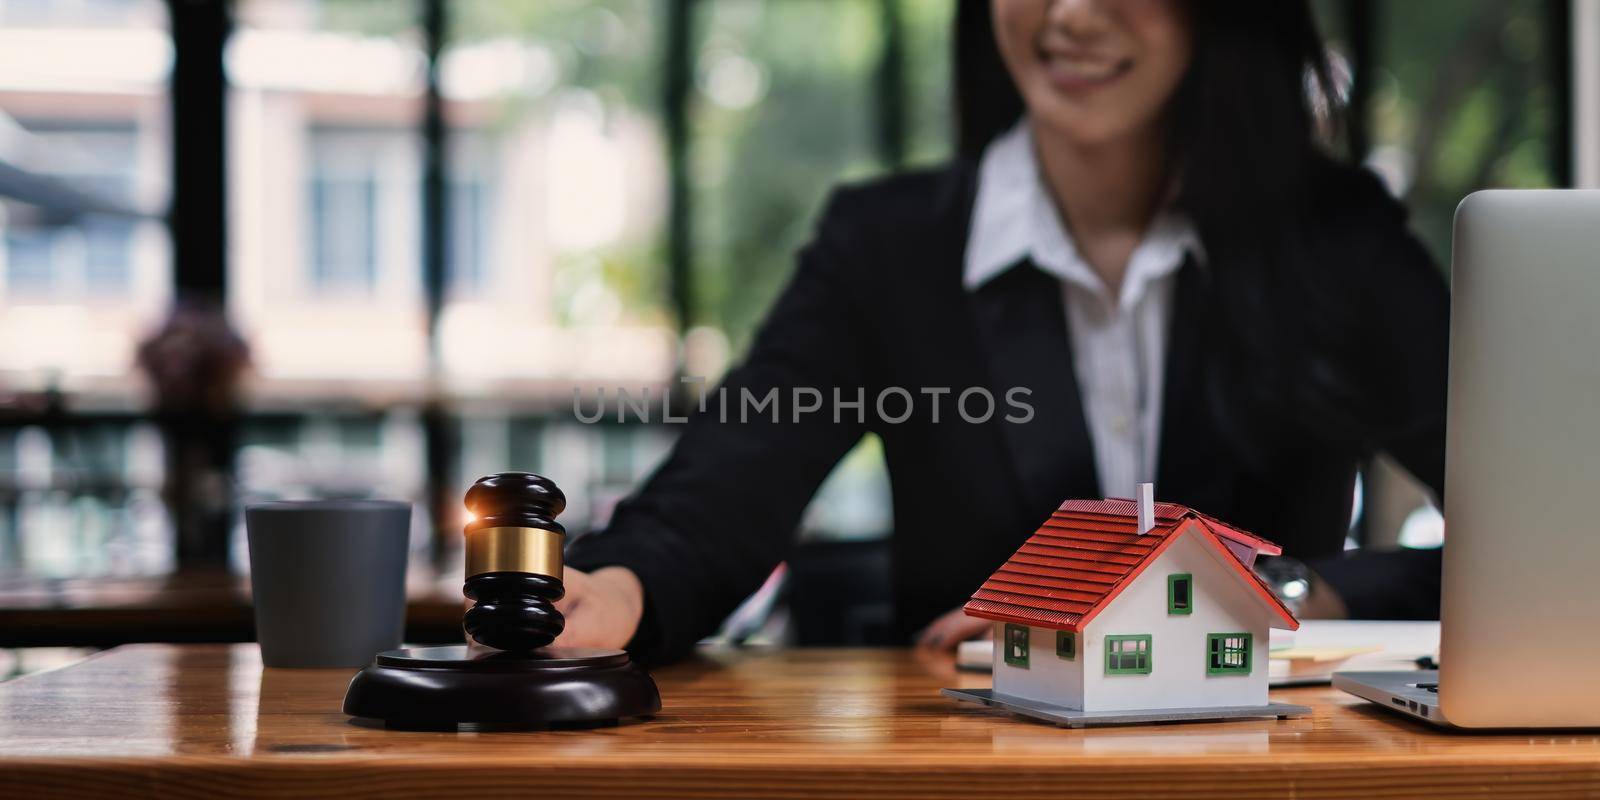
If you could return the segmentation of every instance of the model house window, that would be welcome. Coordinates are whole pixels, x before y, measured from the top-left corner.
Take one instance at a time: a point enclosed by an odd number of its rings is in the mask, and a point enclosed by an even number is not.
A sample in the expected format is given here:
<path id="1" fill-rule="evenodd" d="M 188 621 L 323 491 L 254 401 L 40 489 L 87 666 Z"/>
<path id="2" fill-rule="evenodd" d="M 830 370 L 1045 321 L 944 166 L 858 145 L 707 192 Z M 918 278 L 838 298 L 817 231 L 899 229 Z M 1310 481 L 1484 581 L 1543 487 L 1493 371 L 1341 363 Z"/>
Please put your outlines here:
<path id="1" fill-rule="evenodd" d="M 1208 634 L 1207 661 L 1207 674 L 1249 674 L 1251 670 L 1252 633 L 1222 633 L 1220 634 Z"/>
<path id="2" fill-rule="evenodd" d="M 1024 668 L 1028 668 L 1029 648 L 1029 630 L 1026 626 L 1006 623 L 1004 632 L 1005 662 L 1010 665 Z"/>
<path id="3" fill-rule="evenodd" d="M 1106 674 L 1148 674 L 1151 670 L 1152 643 L 1150 635 L 1109 635 L 1105 638 L 1106 650 Z"/>
<path id="4" fill-rule="evenodd" d="M 1056 650 L 1058 657 L 1068 660 L 1074 660 L 1076 648 L 1076 634 L 1068 631 L 1057 631 L 1056 638 Z"/>
<path id="5" fill-rule="evenodd" d="M 1168 614 L 1191 614 L 1193 607 L 1193 600 L 1192 596 L 1193 584 L 1192 575 L 1187 573 L 1168 575 Z"/>

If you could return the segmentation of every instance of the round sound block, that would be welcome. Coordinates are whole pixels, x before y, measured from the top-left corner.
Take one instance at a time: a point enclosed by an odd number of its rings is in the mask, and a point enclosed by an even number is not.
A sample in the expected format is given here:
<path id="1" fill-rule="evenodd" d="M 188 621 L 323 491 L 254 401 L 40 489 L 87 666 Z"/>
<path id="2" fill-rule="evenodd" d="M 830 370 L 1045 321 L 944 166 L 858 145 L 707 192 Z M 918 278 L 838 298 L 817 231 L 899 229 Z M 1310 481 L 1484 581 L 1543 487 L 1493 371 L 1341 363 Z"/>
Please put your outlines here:
<path id="1" fill-rule="evenodd" d="M 347 690 L 342 711 L 354 717 L 380 720 L 393 727 L 449 727 L 463 724 L 502 727 L 536 727 L 606 724 L 625 718 L 650 715 L 660 710 L 660 696 L 652 678 L 620 650 L 549 647 L 522 654 L 495 651 L 475 652 L 462 645 L 385 651 L 353 678 Z"/>

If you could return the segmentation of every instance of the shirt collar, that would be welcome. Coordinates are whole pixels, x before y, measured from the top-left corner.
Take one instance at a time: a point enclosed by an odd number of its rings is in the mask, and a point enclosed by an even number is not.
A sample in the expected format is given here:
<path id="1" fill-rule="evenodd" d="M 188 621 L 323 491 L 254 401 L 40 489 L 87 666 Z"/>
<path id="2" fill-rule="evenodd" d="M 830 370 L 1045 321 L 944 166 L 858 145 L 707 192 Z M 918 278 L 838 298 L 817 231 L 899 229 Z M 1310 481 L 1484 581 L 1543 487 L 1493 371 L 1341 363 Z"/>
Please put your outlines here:
<path id="1" fill-rule="evenodd" d="M 1081 288 L 1103 295 L 1107 288 L 1077 250 L 1043 184 L 1034 151 L 1029 123 L 1026 118 L 989 144 L 982 155 L 964 262 L 963 285 L 970 292 L 1028 259 L 1044 271 Z M 1179 212 L 1167 210 L 1158 214 L 1130 259 L 1118 304 L 1126 307 L 1137 301 L 1150 283 L 1177 270 L 1190 253 L 1203 260 L 1202 245 L 1192 222 Z"/>

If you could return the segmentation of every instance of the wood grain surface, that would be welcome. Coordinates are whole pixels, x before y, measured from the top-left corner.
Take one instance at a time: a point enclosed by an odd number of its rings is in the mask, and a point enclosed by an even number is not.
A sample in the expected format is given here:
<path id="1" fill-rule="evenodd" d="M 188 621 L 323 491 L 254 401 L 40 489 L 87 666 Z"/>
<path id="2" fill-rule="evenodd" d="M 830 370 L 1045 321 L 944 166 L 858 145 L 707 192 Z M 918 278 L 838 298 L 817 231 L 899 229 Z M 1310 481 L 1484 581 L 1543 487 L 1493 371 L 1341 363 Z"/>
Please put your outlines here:
<path id="1" fill-rule="evenodd" d="M 901 650 L 704 651 L 695 661 L 656 671 L 665 707 L 653 720 L 600 730 L 508 733 L 393 732 L 354 724 L 338 711 L 351 670 L 262 670 L 255 647 L 134 645 L 107 652 L 82 664 L 0 684 L 0 796 L 41 800 L 58 797 L 490 797 L 872 797 L 877 798 L 1184 797 L 1551 798 L 1600 797 L 1600 736 L 1576 733 L 1468 734 L 1439 732 L 1388 714 L 1327 687 L 1274 691 L 1274 700 L 1313 706 L 1315 714 L 1304 719 L 1064 730 L 1007 717 L 942 698 L 940 686 L 986 687 L 989 676 L 957 674 L 948 658 Z"/>

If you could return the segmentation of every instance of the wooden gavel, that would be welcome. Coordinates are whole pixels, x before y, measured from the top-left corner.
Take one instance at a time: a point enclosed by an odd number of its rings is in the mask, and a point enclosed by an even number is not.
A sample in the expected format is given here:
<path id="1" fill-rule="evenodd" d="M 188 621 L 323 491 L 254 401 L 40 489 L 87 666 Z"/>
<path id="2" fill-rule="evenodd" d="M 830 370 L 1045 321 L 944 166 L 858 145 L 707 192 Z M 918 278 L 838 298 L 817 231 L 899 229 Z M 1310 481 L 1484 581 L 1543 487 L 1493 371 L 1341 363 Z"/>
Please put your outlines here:
<path id="1" fill-rule="evenodd" d="M 465 503 L 475 518 L 465 526 L 466 577 L 462 592 L 475 603 L 465 614 L 464 625 L 468 635 L 480 644 L 503 651 L 526 652 L 551 644 L 562 631 L 566 620 L 553 604 L 564 596 L 562 552 L 566 537 L 564 527 L 553 520 L 565 509 L 566 497 L 549 478 L 526 472 L 504 472 L 478 479 L 466 494 Z"/>
<path id="2" fill-rule="evenodd" d="M 351 680 L 342 708 L 353 717 L 382 720 L 389 726 L 454 727 L 465 724 L 522 727 L 610 724 L 622 719 L 655 714 L 662 705 L 654 681 L 623 650 L 550 646 L 566 625 L 554 603 L 564 596 L 562 553 L 566 530 L 553 519 L 565 509 L 566 498 L 550 479 L 526 472 L 507 472 L 480 478 L 466 493 L 466 504 L 475 518 L 465 526 L 466 576 L 463 591 L 474 603 L 464 616 L 464 627 L 472 640 L 501 652 L 479 652 L 461 644 L 385 651 Z"/>

